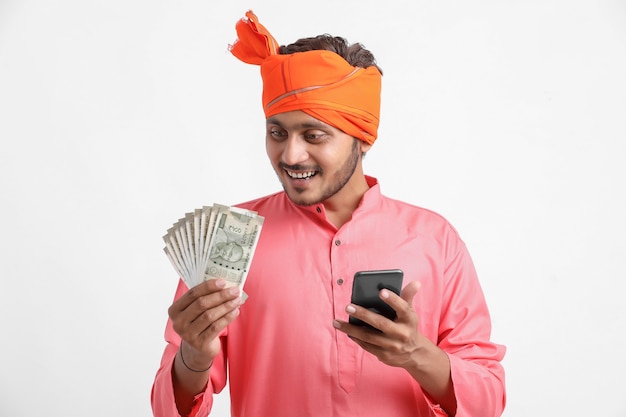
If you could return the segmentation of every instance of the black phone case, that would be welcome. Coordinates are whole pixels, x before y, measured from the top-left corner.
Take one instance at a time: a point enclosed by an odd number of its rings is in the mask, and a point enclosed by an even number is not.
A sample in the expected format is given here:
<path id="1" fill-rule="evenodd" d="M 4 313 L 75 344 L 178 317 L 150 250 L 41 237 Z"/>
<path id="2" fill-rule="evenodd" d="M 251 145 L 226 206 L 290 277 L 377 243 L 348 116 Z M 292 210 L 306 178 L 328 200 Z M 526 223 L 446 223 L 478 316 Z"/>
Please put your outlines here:
<path id="1" fill-rule="evenodd" d="M 396 312 L 386 303 L 380 299 L 379 294 L 380 290 L 384 288 L 389 290 L 399 295 L 401 291 L 403 276 L 403 271 L 399 269 L 384 270 L 360 271 L 355 274 L 353 283 L 351 303 L 362 306 L 393 321 L 397 316 Z M 351 316 L 349 316 L 349 324 L 372 327 L 366 323 Z"/>

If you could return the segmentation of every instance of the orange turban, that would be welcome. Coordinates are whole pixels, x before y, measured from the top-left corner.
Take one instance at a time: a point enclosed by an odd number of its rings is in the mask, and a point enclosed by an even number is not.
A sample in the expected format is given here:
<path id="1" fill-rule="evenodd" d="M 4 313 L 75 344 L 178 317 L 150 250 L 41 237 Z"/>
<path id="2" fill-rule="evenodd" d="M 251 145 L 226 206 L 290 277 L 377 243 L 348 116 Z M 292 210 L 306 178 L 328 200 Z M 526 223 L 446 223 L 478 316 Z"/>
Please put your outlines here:
<path id="1" fill-rule="evenodd" d="M 260 65 L 263 82 L 262 102 L 266 118 L 287 111 L 301 110 L 313 117 L 341 130 L 347 134 L 371 144 L 376 140 L 379 121 L 381 82 L 381 74 L 375 65 L 367 68 L 354 67 L 336 53 L 325 50 L 316 50 L 283 55 L 279 54 L 279 45 L 266 28 L 260 24 L 252 11 L 248 11 L 245 16 L 236 25 L 238 39 L 230 48 L 231 53 L 241 61 L 251 64 Z"/>

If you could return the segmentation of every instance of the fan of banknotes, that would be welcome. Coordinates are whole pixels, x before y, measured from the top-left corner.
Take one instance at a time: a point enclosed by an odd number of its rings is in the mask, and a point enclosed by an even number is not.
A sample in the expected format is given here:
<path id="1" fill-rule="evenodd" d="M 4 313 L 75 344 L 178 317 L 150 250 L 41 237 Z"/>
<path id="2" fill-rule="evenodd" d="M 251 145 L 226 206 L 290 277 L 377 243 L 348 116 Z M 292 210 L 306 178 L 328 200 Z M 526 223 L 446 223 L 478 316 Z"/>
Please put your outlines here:
<path id="1" fill-rule="evenodd" d="M 227 281 L 227 286 L 237 286 L 242 289 L 246 279 L 261 231 L 264 218 L 253 211 L 217 204 L 188 212 L 172 226 L 163 237 L 166 245 L 164 250 L 170 261 L 187 286 L 191 288 L 209 279 L 222 278 Z"/>

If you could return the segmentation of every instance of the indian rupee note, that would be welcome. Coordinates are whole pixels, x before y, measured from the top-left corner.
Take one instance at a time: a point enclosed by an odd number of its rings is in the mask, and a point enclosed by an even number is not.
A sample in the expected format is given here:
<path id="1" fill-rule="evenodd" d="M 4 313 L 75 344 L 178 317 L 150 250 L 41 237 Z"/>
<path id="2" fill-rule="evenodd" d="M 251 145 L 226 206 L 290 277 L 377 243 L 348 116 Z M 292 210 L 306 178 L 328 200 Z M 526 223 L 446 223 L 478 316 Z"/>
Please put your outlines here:
<path id="1" fill-rule="evenodd" d="M 255 212 L 237 208 L 215 205 L 213 210 L 217 209 L 211 240 L 207 251 L 208 255 L 204 278 L 205 280 L 219 278 L 226 280 L 228 286 L 236 286 L 243 288 L 261 232 L 264 219 Z"/>

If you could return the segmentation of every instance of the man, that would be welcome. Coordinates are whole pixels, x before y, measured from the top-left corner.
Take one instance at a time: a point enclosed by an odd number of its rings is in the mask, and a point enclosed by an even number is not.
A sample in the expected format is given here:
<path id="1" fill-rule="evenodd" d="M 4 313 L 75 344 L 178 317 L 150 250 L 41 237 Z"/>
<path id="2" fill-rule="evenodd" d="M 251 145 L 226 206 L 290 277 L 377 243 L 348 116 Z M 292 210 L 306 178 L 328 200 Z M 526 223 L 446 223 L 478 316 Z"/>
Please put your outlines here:
<path id="1" fill-rule="evenodd" d="M 210 280 L 189 290 L 181 282 L 168 315 L 167 344 L 153 388 L 152 403 L 155 416 L 208 415 L 214 394 L 224 389 L 228 369 L 232 416 L 451 416 L 492 417 L 501 415 L 505 400 L 503 359 L 504 347 L 490 342 L 490 317 L 470 256 L 454 228 L 436 213 L 382 196 L 377 180 L 364 174 L 361 160 L 377 138 L 381 74 L 372 55 L 359 44 L 348 46 L 343 39 L 324 36 L 304 39 L 282 48 L 251 12 L 237 24 L 238 40 L 230 50 L 241 61 L 261 66 L 267 154 L 285 191 L 239 205 L 265 216 L 265 222 L 246 283 L 247 302 L 242 306 L 239 290 L 225 287 L 223 280 Z M 398 313 L 393 321 L 350 303 L 352 280 L 358 270 L 403 269 L 406 282 L 400 296 L 382 289 L 379 296 Z M 349 324 L 349 316 L 362 320 L 378 330 Z"/>

